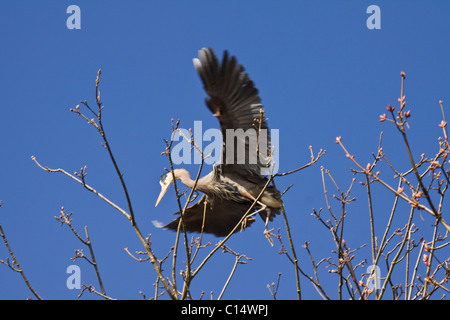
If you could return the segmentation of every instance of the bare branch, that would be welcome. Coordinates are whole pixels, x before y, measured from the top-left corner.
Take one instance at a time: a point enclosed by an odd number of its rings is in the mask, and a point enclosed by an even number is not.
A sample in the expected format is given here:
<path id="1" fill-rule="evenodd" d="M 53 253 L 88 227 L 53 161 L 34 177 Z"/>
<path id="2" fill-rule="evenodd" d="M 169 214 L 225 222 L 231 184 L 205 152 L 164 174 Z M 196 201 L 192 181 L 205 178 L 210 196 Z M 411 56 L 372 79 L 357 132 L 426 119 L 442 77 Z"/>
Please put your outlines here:
<path id="1" fill-rule="evenodd" d="M 11 269 L 14 271 L 19 272 L 22 277 L 24 281 L 29 289 L 38 300 L 43 300 L 41 297 L 35 290 L 31 285 L 25 274 L 23 270 L 20 266 L 18 261 L 15 256 L 9 244 L 5 234 L 1 225 L 0 223 L 0 237 L 2 238 L 4 243 L 7 248 L 12 259 L 12 265 L 9 261 L 9 257 L 6 262 L 0 259 L 0 263 L 2 263 L 6 265 Z"/>

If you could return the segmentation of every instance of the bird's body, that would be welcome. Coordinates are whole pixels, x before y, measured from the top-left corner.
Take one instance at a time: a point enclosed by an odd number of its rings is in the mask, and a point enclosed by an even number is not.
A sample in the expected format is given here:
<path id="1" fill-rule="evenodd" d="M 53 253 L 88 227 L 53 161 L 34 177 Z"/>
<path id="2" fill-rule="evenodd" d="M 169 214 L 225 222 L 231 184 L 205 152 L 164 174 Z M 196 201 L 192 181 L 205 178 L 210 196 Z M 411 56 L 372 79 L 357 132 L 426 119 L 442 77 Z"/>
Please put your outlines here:
<path id="1" fill-rule="evenodd" d="M 225 161 L 227 146 L 236 141 L 226 141 L 227 131 L 240 129 L 248 131 L 254 130 L 259 142 L 260 132 L 267 133 L 267 123 L 262 115 L 262 106 L 256 89 L 241 65 L 237 64 L 235 57 L 229 58 L 226 50 L 220 66 L 212 48 L 204 48 L 199 53 L 199 59 L 194 59 L 194 64 L 209 96 L 206 100 L 207 106 L 219 120 L 223 137 L 222 163 L 213 167 L 212 171 L 207 175 L 195 181 L 191 179 L 189 173 L 183 169 L 176 169 L 161 176 L 162 191 L 157 201 L 157 205 L 174 178 L 181 180 L 184 185 L 204 193 L 203 197 L 193 205 L 187 208 L 183 216 L 183 221 L 186 231 L 212 233 L 218 236 L 228 235 L 235 227 L 265 187 L 253 211 L 259 213 L 264 221 L 272 220 L 278 212 L 282 204 L 279 193 L 273 185 L 266 186 L 268 179 L 263 173 L 267 165 L 258 154 L 257 161 L 250 161 L 248 156 L 243 162 L 237 151 L 233 149 L 234 154 Z M 179 217 L 164 227 L 177 230 L 180 221 Z M 244 137 L 246 154 L 259 151 L 250 149 L 250 143 Z M 248 220 L 245 226 L 249 226 L 254 220 Z M 270 138 L 266 137 L 267 143 L 270 150 Z"/>

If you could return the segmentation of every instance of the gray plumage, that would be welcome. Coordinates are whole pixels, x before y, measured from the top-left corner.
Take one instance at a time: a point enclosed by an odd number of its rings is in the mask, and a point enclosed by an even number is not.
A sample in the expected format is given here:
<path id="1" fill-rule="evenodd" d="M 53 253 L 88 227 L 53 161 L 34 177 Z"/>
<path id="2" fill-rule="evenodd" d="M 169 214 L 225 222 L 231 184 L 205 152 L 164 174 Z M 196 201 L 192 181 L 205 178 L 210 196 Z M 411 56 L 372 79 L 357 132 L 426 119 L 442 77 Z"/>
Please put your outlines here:
<path id="1" fill-rule="evenodd" d="M 224 236 L 230 233 L 260 193 L 267 181 L 267 177 L 262 172 L 268 166 L 258 155 L 256 163 L 251 163 L 247 157 L 243 163 L 238 163 L 238 158 L 236 145 L 237 141 L 233 141 L 235 147 L 232 161 L 226 161 L 227 146 L 232 142 L 226 140 L 226 129 L 241 129 L 245 131 L 253 128 L 258 135 L 258 129 L 268 129 L 267 123 L 264 117 L 260 124 L 262 106 L 258 92 L 242 65 L 238 64 L 234 56 L 230 58 L 227 51 L 224 52 L 223 58 L 220 64 L 212 48 L 203 48 L 199 53 L 199 58 L 194 60 L 194 65 L 201 79 L 208 96 L 206 100 L 206 105 L 219 120 L 223 137 L 222 163 L 214 167 L 212 172 L 197 181 L 196 190 L 205 193 L 199 201 L 186 209 L 183 219 L 187 231 L 212 233 L 218 236 Z M 265 191 L 254 209 L 266 223 L 274 218 L 282 204 L 278 190 L 270 185 Z M 194 182 L 187 171 L 183 169 L 174 170 L 175 179 L 180 179 L 187 187 L 194 188 Z M 156 204 L 158 204 L 165 192 L 173 181 L 173 174 L 169 172 L 161 177 L 162 190 Z M 170 229 L 177 230 L 180 218 L 179 217 L 164 227 Z M 249 143 L 245 139 L 245 154 L 249 155 Z M 270 148 L 270 139 L 267 130 L 267 148 Z M 254 220 L 247 220 L 246 227 L 251 224 Z"/>

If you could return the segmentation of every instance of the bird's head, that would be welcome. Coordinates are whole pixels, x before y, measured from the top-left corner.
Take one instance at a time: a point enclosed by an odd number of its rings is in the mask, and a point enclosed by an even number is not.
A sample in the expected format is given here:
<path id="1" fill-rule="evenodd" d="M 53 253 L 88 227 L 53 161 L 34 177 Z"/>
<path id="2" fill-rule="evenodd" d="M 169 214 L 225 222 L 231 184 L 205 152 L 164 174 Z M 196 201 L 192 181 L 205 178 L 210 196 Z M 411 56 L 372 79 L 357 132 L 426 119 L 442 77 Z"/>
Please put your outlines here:
<path id="1" fill-rule="evenodd" d="M 161 200 L 173 181 L 173 176 L 171 172 L 167 172 L 163 174 L 162 174 L 160 179 L 161 191 L 156 202 L 155 207 L 158 205 Z"/>
<path id="2" fill-rule="evenodd" d="M 184 169 L 176 169 L 172 171 L 174 172 L 167 172 L 162 174 L 160 179 L 161 191 L 157 200 L 155 207 L 157 206 L 170 186 L 174 181 L 174 176 L 175 178 L 176 179 L 180 179 L 184 184 L 189 186 L 189 183 L 194 183 L 192 182 L 194 181 L 190 180 L 190 176 L 188 171 Z"/>

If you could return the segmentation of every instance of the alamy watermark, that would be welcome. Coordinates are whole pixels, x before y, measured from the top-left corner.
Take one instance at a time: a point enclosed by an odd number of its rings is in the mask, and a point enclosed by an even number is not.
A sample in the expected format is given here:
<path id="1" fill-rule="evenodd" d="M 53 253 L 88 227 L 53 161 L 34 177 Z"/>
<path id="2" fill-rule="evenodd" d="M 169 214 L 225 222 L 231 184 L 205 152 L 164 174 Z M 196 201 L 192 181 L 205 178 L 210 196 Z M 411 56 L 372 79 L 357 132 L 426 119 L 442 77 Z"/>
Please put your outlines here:
<path id="1" fill-rule="evenodd" d="M 79 6 L 75 5 L 71 5 L 67 7 L 66 12 L 66 13 L 71 15 L 66 19 L 66 25 L 69 30 L 76 29 L 81 29 L 81 10 Z"/>
<path id="2" fill-rule="evenodd" d="M 81 29 L 81 8 L 77 5 L 71 5 L 66 8 L 66 13 L 71 15 L 66 19 L 66 25 L 69 30 L 77 29 Z M 371 15 L 367 18 L 366 23 L 367 28 L 371 30 L 377 29 L 381 29 L 381 10 L 379 6 L 375 5 L 369 5 L 366 10 L 366 13 Z"/>
<path id="3" fill-rule="evenodd" d="M 171 151 L 172 160 L 174 164 L 202 164 L 202 156 L 205 164 L 212 165 L 223 163 L 226 164 L 238 164 L 257 165 L 258 163 L 267 164 L 267 168 L 262 167 L 260 175 L 277 174 L 279 166 L 279 129 L 270 129 L 270 139 L 268 129 L 262 129 L 258 130 L 253 128 L 243 129 L 226 129 L 224 138 L 221 130 L 214 128 L 207 129 L 203 132 L 202 121 L 194 121 L 194 125 L 192 133 L 188 130 L 183 128 L 179 128 L 173 132 L 172 138 L 174 145 Z M 222 157 L 222 146 L 224 141 L 226 145 L 226 151 L 224 157 Z M 192 152 L 194 142 L 196 151 Z"/>
<path id="4" fill-rule="evenodd" d="M 81 287 L 81 270 L 79 266 L 75 265 L 69 265 L 66 270 L 66 273 L 71 275 L 66 279 L 66 284 L 67 288 L 71 290 L 76 289 L 80 289 Z"/>
<path id="5" fill-rule="evenodd" d="M 376 265 L 371 265 L 366 269 L 366 273 L 369 275 L 368 282 L 367 286 L 369 290 L 373 289 L 377 290 L 381 288 L 381 274 L 380 267 Z"/>
<path id="6" fill-rule="evenodd" d="M 371 5 L 367 8 L 366 13 L 368 14 L 372 14 L 367 18 L 366 23 L 367 28 L 371 30 L 376 29 L 381 29 L 381 11 L 379 6 L 375 5 Z"/>

